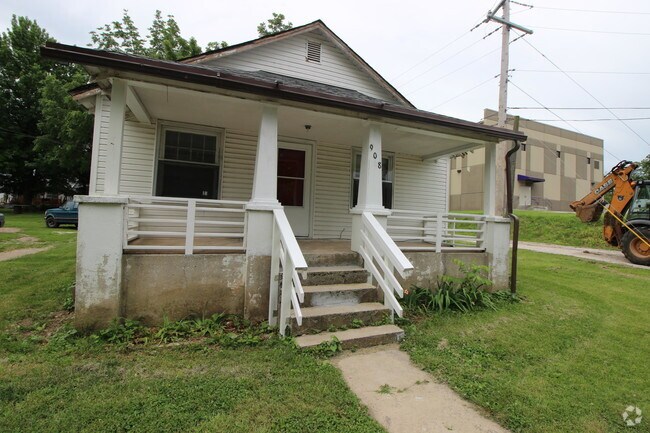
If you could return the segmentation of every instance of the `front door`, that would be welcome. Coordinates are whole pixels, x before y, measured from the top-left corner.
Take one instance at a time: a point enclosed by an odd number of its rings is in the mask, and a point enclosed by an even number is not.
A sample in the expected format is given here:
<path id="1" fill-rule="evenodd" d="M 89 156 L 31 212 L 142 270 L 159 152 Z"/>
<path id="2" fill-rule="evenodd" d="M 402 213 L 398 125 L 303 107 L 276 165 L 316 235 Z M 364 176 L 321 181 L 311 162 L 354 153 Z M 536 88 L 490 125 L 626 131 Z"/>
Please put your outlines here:
<path id="1" fill-rule="evenodd" d="M 283 206 L 289 222 L 295 235 L 301 237 L 306 237 L 310 236 L 311 186 L 311 146 L 297 144 L 279 143 L 278 156 L 277 198 Z"/>

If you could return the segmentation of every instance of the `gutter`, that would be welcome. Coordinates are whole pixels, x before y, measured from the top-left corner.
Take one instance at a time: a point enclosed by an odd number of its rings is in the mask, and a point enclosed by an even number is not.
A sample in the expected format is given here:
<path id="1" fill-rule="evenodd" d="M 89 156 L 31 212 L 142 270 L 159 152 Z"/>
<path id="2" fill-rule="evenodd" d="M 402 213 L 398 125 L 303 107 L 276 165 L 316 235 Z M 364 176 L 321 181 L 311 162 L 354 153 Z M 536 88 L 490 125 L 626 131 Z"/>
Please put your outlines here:
<path id="1" fill-rule="evenodd" d="M 350 110 L 370 115 L 452 128 L 466 132 L 470 136 L 475 133 L 487 136 L 496 141 L 507 140 L 522 141 L 526 139 L 525 135 L 508 129 L 489 126 L 406 107 L 385 103 L 377 103 L 347 98 L 285 85 L 280 81 L 271 82 L 237 75 L 197 66 L 128 55 L 84 48 L 55 43 L 47 43 L 45 47 L 40 47 L 41 56 L 59 61 L 77 63 L 85 65 L 103 67 L 209 86 L 294 101 Z"/>
<path id="2" fill-rule="evenodd" d="M 513 224 L 513 243 L 511 259 L 510 291 L 513 296 L 516 295 L 517 285 L 517 262 L 519 235 L 520 220 L 513 212 L 513 192 L 514 174 L 512 170 L 511 156 L 515 154 L 520 148 L 520 143 L 516 139 L 512 148 L 507 153 L 505 158 L 506 168 L 507 209 L 508 215 Z M 514 119 L 514 123 L 513 130 L 518 132 L 520 116 L 516 116 Z"/>

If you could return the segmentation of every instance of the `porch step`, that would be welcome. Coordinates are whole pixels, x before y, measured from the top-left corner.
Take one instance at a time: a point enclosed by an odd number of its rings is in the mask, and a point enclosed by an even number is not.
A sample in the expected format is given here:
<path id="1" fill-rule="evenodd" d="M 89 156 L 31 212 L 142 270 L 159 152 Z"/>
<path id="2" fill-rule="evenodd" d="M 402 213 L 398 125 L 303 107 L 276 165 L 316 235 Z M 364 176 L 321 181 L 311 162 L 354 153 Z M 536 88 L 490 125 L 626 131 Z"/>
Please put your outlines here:
<path id="1" fill-rule="evenodd" d="M 316 266 L 310 267 L 305 271 L 300 272 L 301 276 L 302 284 L 310 286 L 319 285 L 348 284 L 365 283 L 368 279 L 368 272 L 360 266 L 356 265 L 339 265 L 337 266 Z"/>
<path id="2" fill-rule="evenodd" d="M 404 331 L 400 328 L 394 325 L 383 325 L 379 326 L 371 326 L 355 329 L 351 329 L 343 331 L 329 332 L 325 332 L 313 335 L 303 335 L 294 339 L 300 348 L 307 348 L 314 347 L 323 342 L 329 341 L 333 335 L 340 341 L 343 349 L 363 348 L 377 345 L 393 343 L 401 341 L 404 336 Z"/>
<path id="3" fill-rule="evenodd" d="M 303 286 L 304 294 L 304 307 L 311 307 L 333 305 L 352 305 L 367 302 L 375 302 L 379 299 L 377 289 L 373 285 L 365 283 L 355 283 L 353 284 L 342 284 L 320 285 Z"/>
<path id="4" fill-rule="evenodd" d="M 359 254 L 352 251 L 345 252 L 325 253 L 314 253 L 304 254 L 305 259 L 309 267 L 339 266 L 348 265 L 361 266 L 363 262 Z"/>
<path id="5" fill-rule="evenodd" d="M 302 309 L 303 318 L 302 321 L 302 326 L 298 326 L 297 322 L 293 314 L 291 320 L 292 335 L 301 335 L 313 331 L 325 331 L 331 327 L 339 328 L 352 325 L 355 321 L 359 321 L 366 325 L 382 321 L 386 316 L 390 314 L 391 310 L 382 304 L 377 302 L 371 302 L 352 305 L 335 305 L 329 306 L 307 307 Z"/>

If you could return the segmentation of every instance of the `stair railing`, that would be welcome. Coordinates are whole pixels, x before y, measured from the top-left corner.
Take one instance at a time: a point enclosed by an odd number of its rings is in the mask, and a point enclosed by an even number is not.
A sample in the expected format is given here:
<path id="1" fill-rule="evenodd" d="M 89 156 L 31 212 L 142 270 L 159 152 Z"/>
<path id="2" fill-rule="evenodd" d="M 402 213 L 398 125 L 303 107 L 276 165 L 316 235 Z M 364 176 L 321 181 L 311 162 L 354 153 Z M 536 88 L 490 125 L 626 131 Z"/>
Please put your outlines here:
<path id="1" fill-rule="evenodd" d="M 302 315 L 300 303 L 304 301 L 304 291 L 297 271 L 307 270 L 307 264 L 285 214 L 283 209 L 274 209 L 273 215 L 271 270 L 269 316 L 269 324 L 273 326 L 278 325 L 279 333 L 284 337 L 293 310 L 298 326 L 302 325 Z M 278 306 L 278 298 L 280 298 L 279 311 L 277 316 Z M 280 286 L 280 276 L 282 281 Z"/>
<path id="2" fill-rule="evenodd" d="M 403 278 L 407 278 L 413 269 L 412 264 L 391 238 L 372 213 L 363 211 L 362 216 L 361 232 L 360 254 L 364 260 L 364 267 L 377 282 L 384 295 L 384 304 L 392 309 L 399 317 L 403 317 L 403 310 L 396 297 L 395 293 L 402 298 L 404 293 L 403 288 L 395 276 L 395 270 Z"/>

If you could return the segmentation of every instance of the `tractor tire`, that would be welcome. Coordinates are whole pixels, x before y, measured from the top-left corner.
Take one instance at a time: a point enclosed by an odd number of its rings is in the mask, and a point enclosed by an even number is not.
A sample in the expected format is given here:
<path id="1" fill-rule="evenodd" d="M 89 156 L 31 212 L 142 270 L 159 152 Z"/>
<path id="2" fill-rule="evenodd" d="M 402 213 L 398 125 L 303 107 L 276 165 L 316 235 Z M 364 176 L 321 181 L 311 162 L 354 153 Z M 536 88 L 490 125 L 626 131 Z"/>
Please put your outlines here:
<path id="1" fill-rule="evenodd" d="M 650 247 L 633 233 L 629 231 L 623 235 L 621 245 L 622 251 L 626 258 L 632 263 L 640 265 L 650 266 Z M 646 242 L 650 242 L 650 227 L 642 227 L 635 229 L 645 238 Z"/>

